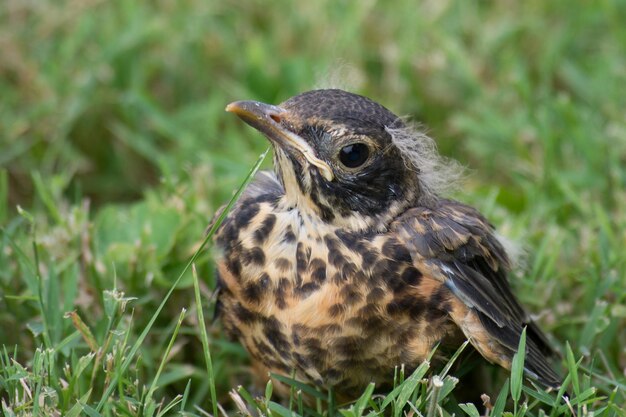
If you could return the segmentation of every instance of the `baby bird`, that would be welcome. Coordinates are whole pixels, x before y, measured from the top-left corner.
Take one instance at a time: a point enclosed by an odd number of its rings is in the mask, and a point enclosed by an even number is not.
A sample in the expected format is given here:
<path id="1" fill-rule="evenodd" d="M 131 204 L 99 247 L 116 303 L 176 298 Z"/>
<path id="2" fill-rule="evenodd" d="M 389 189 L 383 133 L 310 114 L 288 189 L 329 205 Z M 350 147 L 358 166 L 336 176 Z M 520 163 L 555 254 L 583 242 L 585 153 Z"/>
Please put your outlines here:
<path id="1" fill-rule="evenodd" d="M 371 381 L 383 388 L 392 385 L 395 367 L 403 365 L 410 371 L 427 358 L 435 345 L 458 347 L 466 338 L 485 359 L 509 370 L 524 327 L 527 331 L 525 373 L 547 387 L 557 387 L 561 382 L 546 359 L 553 352 L 544 335 L 516 299 L 508 282 L 509 259 L 491 224 L 475 208 L 439 196 L 439 191 L 450 179 L 448 166 L 438 155 L 431 139 L 415 131 L 391 111 L 366 97 L 335 89 L 310 91 L 296 96 L 277 106 L 251 101 L 233 102 L 225 108 L 268 137 L 274 151 L 274 172 L 260 172 L 215 233 L 219 290 L 218 309 L 226 332 L 245 346 L 259 370 L 292 376 L 306 383 L 332 389 L 345 398 L 356 398 Z"/>

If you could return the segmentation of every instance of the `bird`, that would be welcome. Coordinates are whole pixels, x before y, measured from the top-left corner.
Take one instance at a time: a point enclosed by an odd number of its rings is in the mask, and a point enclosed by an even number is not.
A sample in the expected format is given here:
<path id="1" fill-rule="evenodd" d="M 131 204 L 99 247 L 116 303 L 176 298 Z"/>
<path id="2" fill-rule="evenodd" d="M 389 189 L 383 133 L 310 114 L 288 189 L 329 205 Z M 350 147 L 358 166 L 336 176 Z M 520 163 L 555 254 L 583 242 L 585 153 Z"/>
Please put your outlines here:
<path id="1" fill-rule="evenodd" d="M 226 334 L 244 346 L 261 375 L 281 374 L 324 389 L 330 389 L 343 398 L 357 398 L 368 384 L 375 383 L 377 387 L 392 387 L 396 367 L 414 368 L 427 359 L 436 345 L 458 347 L 466 340 L 488 361 L 510 370 L 522 333 L 526 329 L 525 375 L 548 389 L 560 387 L 560 378 L 548 362 L 554 351 L 547 338 L 517 299 L 508 280 L 512 263 L 492 224 L 475 208 L 443 196 L 446 186 L 459 176 L 454 164 L 440 156 L 432 139 L 382 105 L 366 97 L 336 88 L 307 91 L 276 105 L 252 101 L 235 101 L 225 108 L 265 136 L 273 148 L 273 171 L 260 171 L 219 226 L 214 236 L 218 294 L 216 308 Z"/>

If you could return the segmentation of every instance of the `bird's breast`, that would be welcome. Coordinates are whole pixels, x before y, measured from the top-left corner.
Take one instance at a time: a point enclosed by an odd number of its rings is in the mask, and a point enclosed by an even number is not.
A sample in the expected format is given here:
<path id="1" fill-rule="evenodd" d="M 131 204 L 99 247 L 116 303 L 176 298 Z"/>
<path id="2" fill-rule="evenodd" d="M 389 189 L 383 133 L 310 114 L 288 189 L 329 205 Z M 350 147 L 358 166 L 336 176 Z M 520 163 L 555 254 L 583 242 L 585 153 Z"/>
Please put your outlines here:
<path id="1" fill-rule="evenodd" d="M 341 384 L 344 389 L 358 390 L 369 382 L 388 382 L 393 376 L 394 366 L 415 366 L 428 355 L 432 348 L 449 330 L 447 317 L 440 304 L 448 295 L 445 288 L 437 281 L 425 276 L 414 266 L 407 250 L 392 236 L 381 234 L 354 234 L 302 216 L 295 210 L 279 210 L 273 201 L 242 203 L 229 215 L 218 231 L 216 241 L 218 248 L 217 264 L 222 292 L 220 299 L 222 319 L 227 332 L 241 341 L 253 357 L 271 371 L 288 375 L 295 373 L 297 379 L 327 386 Z"/>

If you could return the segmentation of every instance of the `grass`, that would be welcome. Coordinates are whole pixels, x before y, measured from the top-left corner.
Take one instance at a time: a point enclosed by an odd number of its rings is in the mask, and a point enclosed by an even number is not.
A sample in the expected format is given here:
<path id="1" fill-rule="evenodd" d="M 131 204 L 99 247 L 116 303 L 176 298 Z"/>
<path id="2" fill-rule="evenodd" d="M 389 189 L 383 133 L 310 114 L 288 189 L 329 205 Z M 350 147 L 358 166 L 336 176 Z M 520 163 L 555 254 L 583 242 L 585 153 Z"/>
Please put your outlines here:
<path id="1" fill-rule="evenodd" d="M 626 415 L 626 116 L 625 1 L 571 2 L 565 0 L 513 2 L 342 2 L 326 0 L 295 6 L 287 0 L 226 2 L 192 0 L 151 2 L 82 0 L 38 1 L 6 0 L 0 4 L 0 366 L 0 402 L 4 415 L 200 415 L 254 411 L 267 415 L 470 415 L 511 416 Z M 284 404 L 273 397 L 271 384 L 262 392 L 251 392 L 246 351 L 223 337 L 218 324 L 211 324 L 214 280 L 210 249 L 201 249 L 209 219 L 242 183 L 267 143 L 222 109 L 236 99 L 256 99 L 274 103 L 316 86 L 342 86 L 370 97 L 421 122 L 438 142 L 441 152 L 469 167 L 472 174 L 456 197 L 481 209 L 505 236 L 523 243 L 524 256 L 512 279 L 516 292 L 564 354 L 559 366 L 571 398 L 568 402 L 522 382 L 519 363 L 505 384 L 499 371 L 488 377 L 494 387 L 486 406 L 460 403 L 456 398 L 464 379 L 423 365 L 410 376 L 398 369 L 397 388 L 382 397 L 369 388 L 354 404 L 335 404 L 328 396 L 293 382 L 292 399 Z M 302 392 L 317 400 L 309 407 Z"/>

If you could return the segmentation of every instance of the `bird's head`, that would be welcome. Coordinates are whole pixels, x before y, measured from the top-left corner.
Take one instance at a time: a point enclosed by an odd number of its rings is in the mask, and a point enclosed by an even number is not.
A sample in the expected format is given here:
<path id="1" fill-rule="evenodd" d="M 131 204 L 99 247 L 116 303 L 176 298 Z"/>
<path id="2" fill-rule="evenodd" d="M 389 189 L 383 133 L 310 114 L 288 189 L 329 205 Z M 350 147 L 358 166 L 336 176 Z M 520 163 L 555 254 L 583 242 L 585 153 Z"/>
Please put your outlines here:
<path id="1" fill-rule="evenodd" d="M 429 204 L 436 196 L 438 189 L 450 179 L 448 167 L 437 154 L 432 140 L 408 126 L 397 116 L 381 105 L 365 97 L 336 89 L 309 91 L 291 98 L 277 106 L 253 101 L 240 101 L 229 104 L 225 110 L 234 113 L 247 123 L 264 134 L 273 145 L 275 170 L 285 189 L 285 200 L 307 214 L 319 216 L 323 221 L 354 230 L 384 228 L 388 222 L 409 207 L 418 204 Z"/>

